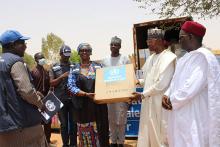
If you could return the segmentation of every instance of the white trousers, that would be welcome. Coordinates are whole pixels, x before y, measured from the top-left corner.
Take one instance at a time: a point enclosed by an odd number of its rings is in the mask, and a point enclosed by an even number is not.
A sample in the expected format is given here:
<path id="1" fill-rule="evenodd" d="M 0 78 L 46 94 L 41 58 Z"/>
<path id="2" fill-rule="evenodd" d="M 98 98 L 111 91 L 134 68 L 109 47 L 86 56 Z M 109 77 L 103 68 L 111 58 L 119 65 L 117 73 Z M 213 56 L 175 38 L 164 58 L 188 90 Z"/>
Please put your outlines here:
<path id="1" fill-rule="evenodd" d="M 115 123 L 111 123 L 109 124 L 110 132 L 110 137 L 111 143 L 116 144 L 116 143 L 119 144 L 124 144 L 125 138 L 125 132 L 126 124 L 118 125 Z"/>

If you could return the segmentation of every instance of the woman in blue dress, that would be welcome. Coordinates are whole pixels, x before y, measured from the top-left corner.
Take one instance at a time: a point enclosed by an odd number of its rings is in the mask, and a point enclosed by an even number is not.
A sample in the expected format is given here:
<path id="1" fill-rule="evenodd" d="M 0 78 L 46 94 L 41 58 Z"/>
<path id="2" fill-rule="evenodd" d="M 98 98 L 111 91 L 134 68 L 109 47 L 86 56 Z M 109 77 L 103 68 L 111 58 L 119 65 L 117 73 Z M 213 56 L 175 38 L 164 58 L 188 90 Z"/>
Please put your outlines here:
<path id="1" fill-rule="evenodd" d="M 97 104 L 93 101 L 95 88 L 95 73 L 97 68 L 101 68 L 101 64 L 91 61 L 90 60 L 90 55 L 92 54 L 92 50 L 91 46 L 87 43 L 81 43 L 77 49 L 79 56 L 80 54 L 81 62 L 77 64 L 71 69 L 68 80 L 68 88 L 71 94 L 73 94 L 74 116 L 75 120 L 77 123 L 79 139 L 79 147 L 108 147 L 109 145 L 109 134 L 108 115 L 107 104 Z"/>

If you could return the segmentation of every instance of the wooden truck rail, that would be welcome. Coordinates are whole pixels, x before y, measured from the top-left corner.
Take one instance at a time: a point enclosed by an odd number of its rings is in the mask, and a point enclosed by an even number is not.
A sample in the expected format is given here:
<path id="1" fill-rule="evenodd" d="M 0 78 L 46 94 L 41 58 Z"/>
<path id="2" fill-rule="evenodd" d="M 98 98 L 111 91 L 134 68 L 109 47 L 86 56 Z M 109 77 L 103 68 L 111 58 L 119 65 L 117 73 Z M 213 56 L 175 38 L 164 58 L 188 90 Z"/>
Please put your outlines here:
<path id="1" fill-rule="evenodd" d="M 176 43 L 179 39 L 179 35 L 180 27 L 184 22 L 188 20 L 192 20 L 192 17 L 179 17 L 181 18 L 176 18 L 160 20 L 150 21 L 139 23 L 133 25 L 133 37 L 134 49 L 134 53 L 136 65 L 136 69 L 141 69 L 140 60 L 139 50 L 143 49 L 147 49 L 148 47 L 146 42 L 147 38 L 147 30 L 151 28 L 156 28 L 154 27 L 160 28 L 166 30 L 165 37 L 165 39 L 169 42 L 175 41 Z"/>

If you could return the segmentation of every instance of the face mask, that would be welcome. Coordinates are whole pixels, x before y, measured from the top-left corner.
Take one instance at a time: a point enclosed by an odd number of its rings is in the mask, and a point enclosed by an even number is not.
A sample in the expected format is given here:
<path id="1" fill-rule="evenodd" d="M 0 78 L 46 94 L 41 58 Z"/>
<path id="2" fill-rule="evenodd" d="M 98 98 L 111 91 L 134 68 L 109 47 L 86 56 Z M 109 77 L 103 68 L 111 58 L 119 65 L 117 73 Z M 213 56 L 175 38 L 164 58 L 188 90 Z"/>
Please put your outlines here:
<path id="1" fill-rule="evenodd" d="M 46 60 L 47 59 L 43 58 L 38 60 L 38 64 L 42 66 L 46 64 Z"/>

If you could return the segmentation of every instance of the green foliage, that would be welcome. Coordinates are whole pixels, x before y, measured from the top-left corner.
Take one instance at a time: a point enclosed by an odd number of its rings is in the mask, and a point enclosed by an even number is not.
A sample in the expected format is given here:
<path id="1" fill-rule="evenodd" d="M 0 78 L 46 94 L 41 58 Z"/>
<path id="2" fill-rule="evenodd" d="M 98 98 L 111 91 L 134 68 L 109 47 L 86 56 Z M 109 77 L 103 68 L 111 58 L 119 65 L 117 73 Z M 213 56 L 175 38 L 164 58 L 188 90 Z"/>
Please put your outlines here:
<path id="1" fill-rule="evenodd" d="M 72 63 L 79 63 L 80 61 L 80 56 L 79 56 L 77 51 L 73 50 L 72 49 L 70 60 Z"/>
<path id="2" fill-rule="evenodd" d="M 45 37 L 47 38 L 42 38 L 42 52 L 47 60 L 51 63 L 55 62 L 59 60 L 59 50 L 62 45 L 64 42 L 61 38 L 56 35 L 52 33 L 50 33 Z"/>
<path id="3" fill-rule="evenodd" d="M 143 8 L 150 12 L 152 15 L 152 11 L 154 14 L 158 14 L 160 17 L 165 18 L 175 17 L 184 16 L 196 16 L 200 18 L 211 18 L 216 17 L 220 15 L 220 1 L 218 0 L 132 0 L 139 4 L 139 8 Z"/>
<path id="4" fill-rule="evenodd" d="M 2 46 L 0 44 L 0 55 L 2 52 Z"/>
<path id="5" fill-rule="evenodd" d="M 64 44 L 64 42 L 61 38 L 56 35 L 52 33 L 50 33 L 45 37 L 47 38 L 42 38 L 42 53 L 43 53 L 45 57 L 48 61 L 49 64 L 56 62 L 58 62 L 60 57 L 59 54 L 60 47 Z M 80 62 L 80 58 L 77 52 L 78 51 L 72 50 L 71 56 L 70 59 L 71 62 L 76 63 Z"/>
<path id="6" fill-rule="evenodd" d="M 30 55 L 26 53 L 24 54 L 24 58 L 23 58 L 25 63 L 27 64 L 30 69 L 32 69 L 34 67 L 35 63 L 35 62 L 34 58 Z"/>

